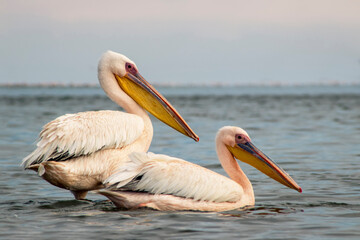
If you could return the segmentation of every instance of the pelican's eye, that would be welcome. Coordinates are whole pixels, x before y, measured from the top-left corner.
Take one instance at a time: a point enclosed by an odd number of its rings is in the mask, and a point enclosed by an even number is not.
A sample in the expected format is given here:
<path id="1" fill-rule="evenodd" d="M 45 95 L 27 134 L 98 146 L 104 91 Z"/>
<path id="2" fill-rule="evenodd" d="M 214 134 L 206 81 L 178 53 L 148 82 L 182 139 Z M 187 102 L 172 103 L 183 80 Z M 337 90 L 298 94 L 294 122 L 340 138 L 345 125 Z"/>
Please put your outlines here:
<path id="1" fill-rule="evenodd" d="M 137 70 L 135 66 L 131 63 L 126 63 L 125 66 L 126 71 L 134 75 L 137 73 Z"/>
<path id="2" fill-rule="evenodd" d="M 235 136 L 235 140 L 238 145 L 239 143 L 242 144 L 246 143 L 247 141 L 246 137 L 241 134 L 236 134 Z"/>

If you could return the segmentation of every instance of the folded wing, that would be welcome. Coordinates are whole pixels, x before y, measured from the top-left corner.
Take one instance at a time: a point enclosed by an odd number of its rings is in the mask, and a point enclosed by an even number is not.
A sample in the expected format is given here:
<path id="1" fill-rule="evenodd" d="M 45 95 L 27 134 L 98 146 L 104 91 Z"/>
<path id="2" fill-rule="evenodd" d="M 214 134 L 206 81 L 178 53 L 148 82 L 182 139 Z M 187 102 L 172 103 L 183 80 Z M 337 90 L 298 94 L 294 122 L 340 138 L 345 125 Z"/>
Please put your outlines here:
<path id="1" fill-rule="evenodd" d="M 129 162 L 122 167 L 114 174 L 108 178 L 105 182 L 111 190 L 146 192 L 152 194 L 167 194 L 201 201 L 224 202 L 235 202 L 240 200 L 243 192 L 242 187 L 232 180 L 212 171 L 192 163 L 180 159 L 158 154 L 148 153 L 139 153 L 130 154 Z"/>
<path id="2" fill-rule="evenodd" d="M 74 114 L 67 114 L 57 118 L 44 126 L 40 134 L 36 149 L 33 152 L 23 159 L 22 165 L 25 169 L 32 165 L 47 161 L 65 161 L 65 160 L 91 154 L 103 149 L 110 149 L 121 148 L 130 144 L 136 140 L 142 134 L 144 127 L 144 123 L 141 117 L 135 115 L 117 111 L 91 111 Z"/>

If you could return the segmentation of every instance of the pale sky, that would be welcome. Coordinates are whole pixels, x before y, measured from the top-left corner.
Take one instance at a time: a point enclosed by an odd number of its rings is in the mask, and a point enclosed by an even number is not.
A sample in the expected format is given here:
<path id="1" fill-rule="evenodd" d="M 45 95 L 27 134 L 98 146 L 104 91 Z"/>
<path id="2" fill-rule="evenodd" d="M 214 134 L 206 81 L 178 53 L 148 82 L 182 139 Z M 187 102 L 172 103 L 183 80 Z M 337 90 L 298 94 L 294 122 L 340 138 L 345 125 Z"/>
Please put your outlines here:
<path id="1" fill-rule="evenodd" d="M 141 74 L 151 83 L 180 85 L 193 84 L 202 84 L 209 85 L 218 83 L 229 84 L 324 84 L 329 83 L 360 84 L 360 0 L 341 0 L 337 1 L 325 0 L 303 0 L 205 1 L 182 1 L 178 0 L 136 1 L 53 0 L 0 0 L 0 83 L 60 83 L 97 84 L 97 63 L 102 53 L 107 50 L 113 50 L 124 54 L 136 63 Z"/>

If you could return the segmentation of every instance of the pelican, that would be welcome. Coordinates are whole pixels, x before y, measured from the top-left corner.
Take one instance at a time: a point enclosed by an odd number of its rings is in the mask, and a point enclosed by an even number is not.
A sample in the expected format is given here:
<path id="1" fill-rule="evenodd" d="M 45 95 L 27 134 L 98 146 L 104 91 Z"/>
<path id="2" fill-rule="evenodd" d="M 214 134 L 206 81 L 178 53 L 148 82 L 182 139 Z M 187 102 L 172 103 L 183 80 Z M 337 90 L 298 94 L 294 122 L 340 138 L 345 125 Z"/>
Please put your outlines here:
<path id="1" fill-rule="evenodd" d="M 153 138 L 153 127 L 149 116 L 146 110 L 163 122 L 185 135 L 198 141 L 198 137 L 169 102 L 159 93 L 141 76 L 135 63 L 125 56 L 108 50 L 100 59 L 98 67 L 98 78 L 101 86 L 109 98 L 123 108 L 127 112 L 105 110 L 84 112 L 73 114 L 67 114 L 59 117 L 45 125 L 40 133 L 37 148 L 22 161 L 23 169 L 31 169 L 38 172 L 39 176 L 54 185 L 71 191 L 76 199 L 84 199 L 88 191 L 102 188 L 104 180 L 113 174 L 115 170 L 125 162 L 131 152 L 147 152 Z"/>
<path id="2" fill-rule="evenodd" d="M 94 191 L 107 197 L 119 208 L 134 209 L 145 207 L 157 210 L 171 211 L 178 210 L 213 211 L 225 211 L 254 205 L 255 199 L 252 185 L 234 158 L 249 164 L 275 180 L 288 187 L 303 192 L 292 178 L 254 145 L 246 131 L 238 127 L 226 126 L 219 130 L 216 137 L 216 149 L 219 160 L 222 166 L 231 179 L 200 166 L 180 159 L 158 154 L 139 152 L 132 153 L 126 166 L 121 167 L 104 182 L 109 188 Z"/>

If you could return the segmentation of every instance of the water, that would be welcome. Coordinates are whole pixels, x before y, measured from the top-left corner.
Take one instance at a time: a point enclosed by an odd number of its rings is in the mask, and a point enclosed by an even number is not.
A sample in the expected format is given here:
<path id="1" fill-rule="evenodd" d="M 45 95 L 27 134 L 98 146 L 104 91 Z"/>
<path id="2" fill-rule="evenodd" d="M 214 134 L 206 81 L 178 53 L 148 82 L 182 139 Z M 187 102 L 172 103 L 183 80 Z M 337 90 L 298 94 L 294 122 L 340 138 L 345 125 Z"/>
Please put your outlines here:
<path id="1" fill-rule="evenodd" d="M 87 196 L 92 201 L 75 201 L 69 192 L 52 186 L 31 172 L 21 170 L 20 160 L 34 149 L 34 143 L 42 125 L 60 115 L 72 112 L 106 109 L 120 109 L 106 97 L 99 88 L 0 88 L 0 162 L 0 239 L 127 239 L 151 238 L 160 239 L 309 239 L 360 239 L 360 86 L 339 87 L 277 87 L 159 88 L 188 122 L 201 139 L 198 143 L 179 134 L 153 118 L 155 133 L 150 151 L 179 157 L 225 174 L 217 160 L 214 149 L 214 136 L 219 127 L 226 125 L 237 125 L 247 130 L 255 144 L 290 174 L 304 190 L 302 194 L 281 185 L 249 166 L 240 164 L 253 184 L 257 203 L 252 209 L 215 213 L 185 212 L 164 212 L 148 210 L 119 211 L 103 197 L 91 193 Z"/>

